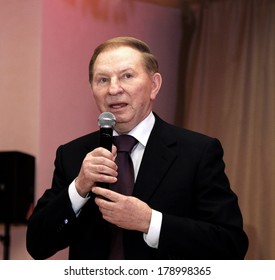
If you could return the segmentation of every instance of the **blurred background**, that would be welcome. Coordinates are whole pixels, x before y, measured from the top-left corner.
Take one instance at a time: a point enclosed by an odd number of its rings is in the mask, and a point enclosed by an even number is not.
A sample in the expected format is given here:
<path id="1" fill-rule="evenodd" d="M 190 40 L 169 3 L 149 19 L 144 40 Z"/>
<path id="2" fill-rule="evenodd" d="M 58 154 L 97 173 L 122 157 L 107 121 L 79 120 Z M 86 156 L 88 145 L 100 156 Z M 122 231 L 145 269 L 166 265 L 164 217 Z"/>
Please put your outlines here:
<path id="1" fill-rule="evenodd" d="M 19 151 L 35 157 L 35 202 L 51 184 L 55 151 L 59 145 L 97 129 L 98 110 L 93 100 L 88 81 L 88 63 L 95 47 L 107 39 L 117 36 L 134 36 L 148 43 L 159 61 L 163 85 L 154 109 L 165 120 L 176 125 L 204 133 L 221 140 L 225 152 L 226 172 L 231 182 L 232 189 L 237 193 L 244 220 L 245 229 L 250 239 L 250 246 L 246 259 L 275 259 L 275 104 L 275 0 L 85 0 L 0 0 L 0 148 L 0 152 Z M 26 224 L 11 224 L 9 256 L 12 260 L 31 259 L 25 248 Z M 67 249 L 55 255 L 52 259 L 67 259 Z M 4 224 L 0 223 L 0 234 L 2 238 L 5 230 Z M 0 245 L 0 260 L 4 250 L 3 241 Z"/>

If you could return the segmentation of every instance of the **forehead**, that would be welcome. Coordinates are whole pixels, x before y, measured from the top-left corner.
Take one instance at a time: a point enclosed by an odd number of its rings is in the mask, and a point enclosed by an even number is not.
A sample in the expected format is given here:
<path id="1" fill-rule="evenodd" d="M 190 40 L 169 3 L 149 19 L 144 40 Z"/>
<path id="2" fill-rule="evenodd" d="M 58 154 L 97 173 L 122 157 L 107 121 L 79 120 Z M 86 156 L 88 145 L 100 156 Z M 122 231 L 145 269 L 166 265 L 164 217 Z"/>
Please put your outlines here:
<path id="1" fill-rule="evenodd" d="M 97 71 L 101 69 L 105 69 L 119 67 L 125 68 L 126 67 L 135 67 L 143 65 L 143 60 L 142 53 L 139 51 L 130 47 L 126 46 L 122 46 L 118 47 L 115 47 L 109 48 L 100 53 L 97 58 L 94 65 L 94 71 Z"/>

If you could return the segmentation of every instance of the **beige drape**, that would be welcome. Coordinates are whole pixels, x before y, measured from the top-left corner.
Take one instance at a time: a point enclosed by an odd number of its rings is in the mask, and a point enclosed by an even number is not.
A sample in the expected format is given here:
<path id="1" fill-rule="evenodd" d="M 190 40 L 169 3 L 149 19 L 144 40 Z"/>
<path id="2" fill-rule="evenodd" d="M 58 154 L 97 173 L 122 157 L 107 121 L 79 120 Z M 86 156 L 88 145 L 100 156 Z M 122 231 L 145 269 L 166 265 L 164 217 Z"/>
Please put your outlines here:
<path id="1" fill-rule="evenodd" d="M 225 153 L 226 171 L 230 179 L 233 190 L 237 193 L 244 220 L 245 228 L 250 240 L 250 246 L 246 259 L 275 259 L 275 0 L 205 0 L 203 1 L 188 1 L 188 8 L 184 5 L 183 21 L 182 56 L 181 71 L 176 121 L 179 125 L 219 138 L 223 145 Z"/>

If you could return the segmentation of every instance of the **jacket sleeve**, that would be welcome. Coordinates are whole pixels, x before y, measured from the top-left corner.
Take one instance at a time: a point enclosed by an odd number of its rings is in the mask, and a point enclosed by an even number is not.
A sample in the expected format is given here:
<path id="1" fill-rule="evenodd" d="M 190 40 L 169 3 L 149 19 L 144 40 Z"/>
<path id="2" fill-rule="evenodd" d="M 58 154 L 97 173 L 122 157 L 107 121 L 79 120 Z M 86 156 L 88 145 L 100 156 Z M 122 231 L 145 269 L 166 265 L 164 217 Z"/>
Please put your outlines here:
<path id="1" fill-rule="evenodd" d="M 70 183 L 69 181 L 65 179 L 62 163 L 62 146 L 57 149 L 55 164 L 55 169 L 52 184 L 52 188 L 47 190 L 38 201 L 33 213 L 28 222 L 26 241 L 27 249 L 31 256 L 35 259 L 45 259 L 50 257 L 58 251 L 67 247 L 70 241 L 71 228 L 76 218 L 75 214 L 72 208 L 68 193 L 68 187 Z"/>

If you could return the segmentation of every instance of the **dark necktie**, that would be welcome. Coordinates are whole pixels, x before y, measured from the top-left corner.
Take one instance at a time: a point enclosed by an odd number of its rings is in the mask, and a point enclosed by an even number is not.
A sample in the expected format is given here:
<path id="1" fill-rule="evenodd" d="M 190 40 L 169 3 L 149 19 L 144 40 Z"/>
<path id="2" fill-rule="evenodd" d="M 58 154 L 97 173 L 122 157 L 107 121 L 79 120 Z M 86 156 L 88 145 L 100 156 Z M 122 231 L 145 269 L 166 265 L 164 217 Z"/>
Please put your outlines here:
<path id="1" fill-rule="evenodd" d="M 134 172 L 133 165 L 130 154 L 134 146 L 136 145 L 137 141 L 135 138 L 129 135 L 121 135 L 115 137 L 113 142 L 114 144 L 117 148 L 117 156 L 115 160 L 118 166 L 118 179 L 116 183 L 111 186 L 111 189 L 125 195 L 132 195 L 133 190 L 134 186 Z"/>
<path id="2" fill-rule="evenodd" d="M 134 172 L 133 165 L 130 154 L 133 148 L 137 144 L 137 140 L 133 137 L 129 135 L 121 135 L 115 137 L 113 142 L 117 149 L 117 155 L 115 161 L 118 166 L 118 181 L 114 184 L 110 185 L 110 189 L 111 189 L 124 195 L 132 195 L 133 190 L 134 186 Z M 119 228 L 115 225 L 111 225 L 110 230 L 111 228 L 111 243 L 110 250 L 109 259 L 124 259 L 123 238 L 123 229 Z"/>

